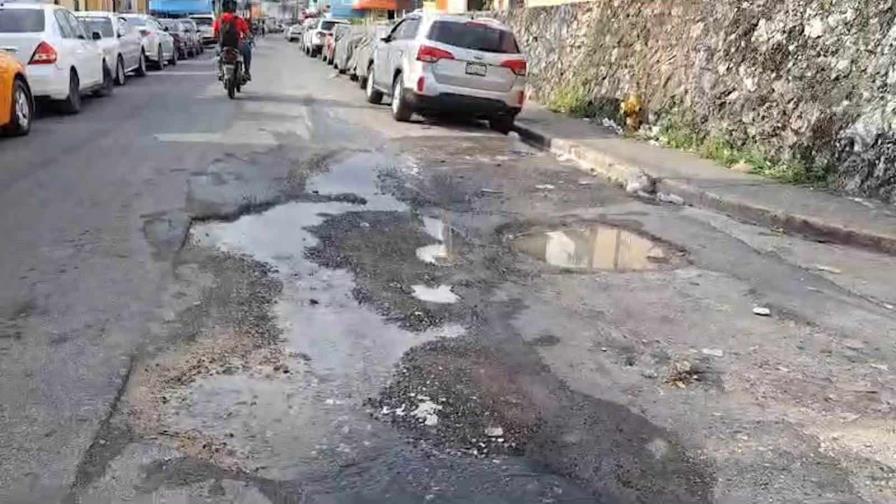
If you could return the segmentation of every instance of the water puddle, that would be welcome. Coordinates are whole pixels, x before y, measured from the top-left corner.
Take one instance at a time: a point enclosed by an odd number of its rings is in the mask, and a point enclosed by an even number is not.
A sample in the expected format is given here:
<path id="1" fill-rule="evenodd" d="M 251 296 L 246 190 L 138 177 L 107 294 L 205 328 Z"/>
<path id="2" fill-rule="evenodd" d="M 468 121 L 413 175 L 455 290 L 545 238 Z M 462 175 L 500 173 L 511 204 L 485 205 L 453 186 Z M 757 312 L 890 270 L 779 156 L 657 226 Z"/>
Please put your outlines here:
<path id="1" fill-rule="evenodd" d="M 381 316 L 357 303 L 352 294 L 355 284 L 351 271 L 323 268 L 305 257 L 305 250 L 318 244 L 318 238 L 308 230 L 329 216 L 352 211 L 409 211 L 406 205 L 377 189 L 375 167 L 387 161 L 382 156 L 359 153 L 309 181 L 308 190 L 324 194 L 353 194 L 366 198 L 366 205 L 338 202 L 294 202 L 278 206 L 259 214 L 246 215 L 233 222 L 211 222 L 194 226 L 190 235 L 194 243 L 250 256 L 275 267 L 284 287 L 273 311 L 283 331 L 282 349 L 288 357 L 288 371 L 264 368 L 202 377 L 189 385 L 182 401 L 165 412 L 165 422 L 178 432 L 196 431 L 225 440 L 254 467 L 263 467 L 266 477 L 294 478 L 302 467 L 314 462 L 348 463 L 373 447 L 397 443 L 394 431 L 370 421 L 360 402 L 376 394 L 389 381 L 394 365 L 409 348 L 433 339 L 458 337 L 465 329 L 452 324 L 416 334 L 385 321 Z M 458 298 L 447 286 L 420 291 L 431 302 L 454 302 Z M 431 224 L 432 233 L 437 234 L 436 226 Z"/>
<path id="2" fill-rule="evenodd" d="M 414 297 L 423 301 L 441 304 L 451 304 L 457 302 L 460 298 L 451 290 L 451 286 L 447 285 L 440 285 L 436 287 L 431 287 L 423 285 L 413 285 L 412 288 Z"/>
<path id="3" fill-rule="evenodd" d="M 595 271 L 599 270 L 619 272 L 662 269 L 677 261 L 678 255 L 666 246 L 637 233 L 619 227 L 603 224 L 594 224 L 588 226 L 529 233 L 513 239 L 512 248 L 554 266 L 568 269 L 584 271 Z"/>
<path id="4" fill-rule="evenodd" d="M 446 213 L 444 217 L 440 219 L 429 217 L 423 217 L 424 231 L 433 238 L 439 241 L 439 243 L 419 247 L 415 252 L 417 258 L 422 261 L 430 264 L 445 265 L 452 263 L 455 258 L 454 253 L 453 237 L 454 233 L 450 226 L 450 216 Z"/>

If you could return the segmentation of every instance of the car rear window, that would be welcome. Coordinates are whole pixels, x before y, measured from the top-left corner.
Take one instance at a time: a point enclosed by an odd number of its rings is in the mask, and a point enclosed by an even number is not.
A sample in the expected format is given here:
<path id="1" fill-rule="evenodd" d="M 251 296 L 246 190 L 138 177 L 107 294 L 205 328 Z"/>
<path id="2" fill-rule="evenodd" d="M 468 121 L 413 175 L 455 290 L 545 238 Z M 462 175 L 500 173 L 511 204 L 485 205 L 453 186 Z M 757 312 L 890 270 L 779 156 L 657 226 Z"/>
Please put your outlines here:
<path id="1" fill-rule="evenodd" d="M 100 32 L 104 38 L 110 38 L 114 37 L 113 27 L 110 19 L 98 17 L 84 17 L 82 20 L 88 29 L 88 33 L 96 32 Z"/>
<path id="2" fill-rule="evenodd" d="M 192 18 L 196 23 L 199 26 L 212 26 L 213 22 L 214 21 L 210 18 L 204 17 L 194 17 L 196 18 Z"/>
<path id="3" fill-rule="evenodd" d="M 0 8 L 0 33 L 16 33 L 39 32 L 43 31 L 45 26 L 44 21 L 44 12 L 40 9 L 6 9 Z"/>
<path id="4" fill-rule="evenodd" d="M 320 27 L 321 30 L 332 30 L 338 23 L 334 21 L 322 21 Z"/>
<path id="5" fill-rule="evenodd" d="M 126 19 L 128 24 L 135 27 L 146 26 L 146 21 L 144 18 L 134 17 L 127 17 Z"/>
<path id="6" fill-rule="evenodd" d="M 434 41 L 458 47 L 486 52 L 499 53 L 519 53 L 519 48 L 513 34 L 509 31 L 496 28 L 480 22 L 472 21 L 464 23 L 448 21 L 434 21 L 427 38 Z"/>

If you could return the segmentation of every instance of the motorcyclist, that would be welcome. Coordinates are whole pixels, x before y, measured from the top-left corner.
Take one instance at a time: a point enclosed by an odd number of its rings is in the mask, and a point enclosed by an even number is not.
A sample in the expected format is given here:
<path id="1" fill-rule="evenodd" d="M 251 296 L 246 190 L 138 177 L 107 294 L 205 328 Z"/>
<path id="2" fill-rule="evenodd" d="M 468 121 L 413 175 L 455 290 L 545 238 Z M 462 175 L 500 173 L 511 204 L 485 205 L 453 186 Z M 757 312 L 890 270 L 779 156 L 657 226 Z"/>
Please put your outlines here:
<path id="1" fill-rule="evenodd" d="M 242 54 L 245 71 L 245 76 L 247 80 L 251 80 L 250 68 L 251 66 L 251 33 L 247 22 L 241 17 L 235 13 L 236 9 L 236 2 L 233 0 L 224 0 L 222 7 L 223 13 L 214 21 L 213 25 L 214 37 L 218 40 L 220 48 L 227 47 L 233 47 L 236 42 L 236 47 Z M 228 30 L 235 30 L 238 36 L 229 36 Z"/>

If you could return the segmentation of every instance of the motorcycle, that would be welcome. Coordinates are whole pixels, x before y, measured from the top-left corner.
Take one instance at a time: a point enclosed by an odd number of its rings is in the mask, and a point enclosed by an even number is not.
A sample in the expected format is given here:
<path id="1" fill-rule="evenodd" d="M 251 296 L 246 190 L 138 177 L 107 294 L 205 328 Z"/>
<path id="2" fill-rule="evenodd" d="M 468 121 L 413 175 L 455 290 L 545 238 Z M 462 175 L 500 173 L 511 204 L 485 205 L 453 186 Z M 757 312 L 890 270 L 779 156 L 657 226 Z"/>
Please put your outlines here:
<path id="1" fill-rule="evenodd" d="M 244 70 L 243 58 L 239 50 L 229 47 L 221 49 L 219 65 L 220 65 L 220 73 L 219 77 L 222 81 L 229 98 L 234 99 L 237 92 L 241 92 L 241 87 L 248 82 L 247 76 Z"/>

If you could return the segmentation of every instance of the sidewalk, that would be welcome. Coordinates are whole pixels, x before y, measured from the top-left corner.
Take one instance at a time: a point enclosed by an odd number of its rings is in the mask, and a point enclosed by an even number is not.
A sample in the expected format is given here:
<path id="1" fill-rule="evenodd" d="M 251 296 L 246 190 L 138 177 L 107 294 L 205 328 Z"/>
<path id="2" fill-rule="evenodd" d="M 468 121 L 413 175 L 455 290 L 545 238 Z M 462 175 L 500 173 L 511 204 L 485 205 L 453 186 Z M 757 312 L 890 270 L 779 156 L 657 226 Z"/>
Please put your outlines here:
<path id="1" fill-rule="evenodd" d="M 551 112 L 537 104 L 531 102 L 516 119 L 516 131 L 525 139 L 561 155 L 575 159 L 584 170 L 603 176 L 633 192 L 654 192 L 662 199 L 715 210 L 749 221 L 844 244 L 857 245 L 896 254 L 896 208 L 876 201 L 856 200 L 805 187 L 781 184 L 759 176 L 732 171 L 721 165 L 689 153 L 652 145 L 645 142 L 620 137 L 607 128 Z"/>

